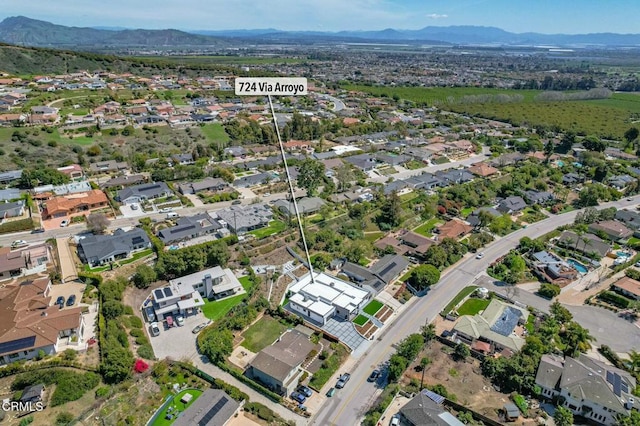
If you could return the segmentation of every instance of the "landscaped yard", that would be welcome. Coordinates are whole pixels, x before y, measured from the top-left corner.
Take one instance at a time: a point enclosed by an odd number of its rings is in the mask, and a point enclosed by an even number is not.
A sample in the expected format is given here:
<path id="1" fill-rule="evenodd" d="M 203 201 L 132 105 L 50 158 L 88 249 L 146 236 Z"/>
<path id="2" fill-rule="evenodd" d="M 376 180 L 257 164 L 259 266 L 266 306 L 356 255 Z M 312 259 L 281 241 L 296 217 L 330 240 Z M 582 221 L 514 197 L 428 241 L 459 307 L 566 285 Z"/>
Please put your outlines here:
<path id="1" fill-rule="evenodd" d="M 442 314 L 445 315 L 449 314 L 453 308 L 465 298 L 475 291 L 479 287 L 475 286 L 467 286 L 461 290 L 447 306 L 443 309 Z"/>
<path id="2" fill-rule="evenodd" d="M 274 234 L 280 233 L 286 229 L 286 225 L 283 221 L 277 220 L 272 220 L 267 227 L 255 230 L 250 232 L 250 234 L 253 234 L 257 239 L 261 239 Z"/>
<path id="3" fill-rule="evenodd" d="M 367 321 L 369 321 L 368 317 L 367 317 L 363 315 L 358 315 L 353 321 L 356 325 L 363 326 L 365 325 Z"/>
<path id="4" fill-rule="evenodd" d="M 247 294 L 241 294 L 239 295 L 216 301 L 210 301 L 205 298 L 205 305 L 201 308 L 204 315 L 210 320 L 214 321 L 226 315 L 231 309 L 242 301 Z M 249 291 L 249 290 L 253 284 L 249 276 L 244 276 L 238 279 L 245 291 Z"/>
<path id="5" fill-rule="evenodd" d="M 473 315 L 477 314 L 482 311 L 488 306 L 490 301 L 488 299 L 484 299 L 470 298 L 463 303 L 457 310 L 458 314 L 462 316 L 463 315 Z"/>
<path id="6" fill-rule="evenodd" d="M 379 301 L 374 299 L 375 300 L 371 300 L 364 308 L 363 311 L 368 314 L 372 316 L 376 314 L 384 305 L 383 303 Z"/>
<path id="7" fill-rule="evenodd" d="M 151 426 L 168 426 L 174 423 L 177 417 L 177 414 L 186 410 L 203 393 L 201 390 L 191 389 L 187 389 L 174 396 L 172 402 L 170 403 L 160 412 Z M 180 401 L 181 399 L 187 392 L 193 395 L 190 401 L 186 404 Z M 165 417 L 169 414 L 169 415 L 173 414 L 173 418 L 170 420 Z"/>
<path id="8" fill-rule="evenodd" d="M 465 208 L 460 211 L 461 216 L 465 218 L 470 215 L 473 211 L 474 209 L 470 207 L 466 208 Z"/>
<path id="9" fill-rule="evenodd" d="M 256 353 L 275 342 L 274 341 L 288 328 L 277 320 L 269 316 L 263 316 L 260 320 L 248 328 L 242 335 L 245 339 L 240 345 L 253 352 Z"/>
<path id="10" fill-rule="evenodd" d="M 440 220 L 437 218 L 433 218 L 414 229 L 414 233 L 415 232 L 426 237 L 431 237 L 433 229 L 444 222 Z"/>

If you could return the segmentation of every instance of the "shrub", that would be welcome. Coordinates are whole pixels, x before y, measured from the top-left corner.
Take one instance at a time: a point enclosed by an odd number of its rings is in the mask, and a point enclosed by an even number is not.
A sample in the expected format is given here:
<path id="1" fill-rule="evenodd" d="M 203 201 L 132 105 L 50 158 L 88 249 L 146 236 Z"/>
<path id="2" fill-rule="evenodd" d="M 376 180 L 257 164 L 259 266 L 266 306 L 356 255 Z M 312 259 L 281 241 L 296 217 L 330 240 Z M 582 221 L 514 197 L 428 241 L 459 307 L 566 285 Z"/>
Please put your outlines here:
<path id="1" fill-rule="evenodd" d="M 538 294 L 542 297 L 546 298 L 547 299 L 552 299 L 560 294 L 561 290 L 559 286 L 554 284 L 544 283 L 543 283 L 538 291 Z"/>
<path id="2" fill-rule="evenodd" d="M 58 426 L 64 426 L 69 425 L 74 419 L 74 415 L 69 412 L 61 412 L 56 416 L 55 425 Z"/>
<path id="3" fill-rule="evenodd" d="M 102 386 L 98 388 L 95 393 L 96 398 L 100 398 L 108 396 L 111 392 L 111 388 L 108 386 Z"/>
<path id="4" fill-rule="evenodd" d="M 609 291 L 605 291 L 598 296 L 601 300 L 623 309 L 627 308 L 631 302 L 631 301 L 623 296 L 613 292 Z"/>
<path id="5" fill-rule="evenodd" d="M 19 426 L 26 426 L 32 423 L 34 420 L 33 416 L 29 416 L 25 417 L 20 421 Z"/>
<path id="6" fill-rule="evenodd" d="M 138 356 L 145 359 L 150 360 L 156 359 L 155 358 L 154 353 L 152 348 L 150 344 L 144 344 L 139 347 L 137 351 Z"/>
<path id="7" fill-rule="evenodd" d="M 91 372 L 83 373 L 78 373 L 74 371 L 53 368 L 55 369 L 38 370 L 26 372 L 18 376 L 11 385 L 12 389 L 23 389 L 29 386 L 41 383 L 47 385 L 56 384 L 56 388 L 51 398 L 51 406 L 57 406 L 81 398 L 85 392 L 97 386 L 100 381 L 100 377 L 96 374 Z"/>
<path id="8" fill-rule="evenodd" d="M 260 403 L 256 402 L 249 402 L 244 405 L 244 410 L 253 414 L 254 414 L 261 419 L 271 423 L 276 419 L 276 413 L 272 410 L 266 406 Z"/>
<path id="9" fill-rule="evenodd" d="M 29 219 L 25 219 L 14 221 L 8 222 L 0 225 L 0 234 L 11 233 L 29 230 L 33 229 L 34 225 L 32 219 L 28 218 Z"/>
<path id="10" fill-rule="evenodd" d="M 143 323 L 141 319 L 139 317 L 135 316 L 129 316 L 129 322 L 131 327 L 140 329 L 143 327 Z"/>
<path id="11" fill-rule="evenodd" d="M 136 328 L 131 330 L 130 330 L 129 334 L 133 337 L 141 337 L 145 335 L 144 331 L 142 329 Z"/>

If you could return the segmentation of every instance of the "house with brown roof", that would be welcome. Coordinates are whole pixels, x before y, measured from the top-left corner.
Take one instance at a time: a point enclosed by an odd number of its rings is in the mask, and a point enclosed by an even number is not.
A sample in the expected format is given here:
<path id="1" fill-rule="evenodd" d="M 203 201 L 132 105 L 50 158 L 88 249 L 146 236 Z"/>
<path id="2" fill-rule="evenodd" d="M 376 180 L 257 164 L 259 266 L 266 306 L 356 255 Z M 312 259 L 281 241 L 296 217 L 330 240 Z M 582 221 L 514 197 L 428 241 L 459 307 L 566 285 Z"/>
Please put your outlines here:
<path id="1" fill-rule="evenodd" d="M 468 171 L 478 176 L 483 177 L 488 177 L 499 173 L 498 169 L 489 165 L 485 163 L 476 163 L 468 168 Z"/>
<path id="2" fill-rule="evenodd" d="M 457 219 L 452 220 L 447 222 L 436 229 L 437 235 L 438 233 L 437 239 L 441 241 L 445 238 L 457 239 L 463 236 L 472 231 L 473 227 Z"/>
<path id="3" fill-rule="evenodd" d="M 625 276 L 612 284 L 611 289 L 635 300 L 640 300 L 640 281 L 635 280 L 631 278 Z"/>
<path id="4" fill-rule="evenodd" d="M 413 254 L 420 255 L 424 255 L 429 247 L 437 243 L 431 239 L 418 234 L 412 231 L 410 231 L 398 237 L 403 246 L 407 247 L 406 252 Z"/>
<path id="5" fill-rule="evenodd" d="M 290 141 L 283 143 L 284 148 L 289 152 L 300 151 L 307 151 L 310 149 L 311 145 L 310 141 L 291 140 Z"/>
<path id="6" fill-rule="evenodd" d="M 287 396 L 296 389 L 303 373 L 302 364 L 316 345 L 309 340 L 309 336 L 297 330 L 293 329 L 282 334 L 276 342 L 259 352 L 245 372 L 250 377 L 262 383 L 269 389 L 279 394 Z"/>
<path id="7" fill-rule="evenodd" d="M 74 164 L 66 166 L 57 168 L 58 171 L 68 176 L 72 180 L 82 180 L 84 177 L 84 172 L 81 166 L 77 164 Z"/>
<path id="8" fill-rule="evenodd" d="M 87 212 L 98 209 L 103 208 L 108 206 L 108 199 L 102 190 L 93 190 L 91 191 L 66 195 L 47 200 L 42 214 L 45 219 L 56 217 L 65 217 L 76 213 Z"/>
<path id="9" fill-rule="evenodd" d="M 590 224 L 588 228 L 589 232 L 596 233 L 596 234 L 603 233 L 609 238 L 614 241 L 617 241 L 627 239 L 633 235 L 633 231 L 620 222 L 615 220 L 607 220 L 599 222 Z"/>
<path id="10" fill-rule="evenodd" d="M 0 289 L 0 364 L 7 364 L 21 360 L 28 360 L 37 356 L 41 350 L 47 355 L 54 355 L 65 346 L 80 348 L 84 346 L 83 336 L 85 326 L 81 307 L 60 309 L 57 305 L 51 306 L 51 282 L 48 277 L 44 277 L 7 286 Z"/>
<path id="11" fill-rule="evenodd" d="M 50 256 L 49 248 L 45 243 L 30 246 L 21 250 L 12 250 L 8 247 L 0 247 L 0 280 L 3 280 L 38 272 L 35 268 L 42 266 L 46 269 L 46 264 L 49 262 Z"/>

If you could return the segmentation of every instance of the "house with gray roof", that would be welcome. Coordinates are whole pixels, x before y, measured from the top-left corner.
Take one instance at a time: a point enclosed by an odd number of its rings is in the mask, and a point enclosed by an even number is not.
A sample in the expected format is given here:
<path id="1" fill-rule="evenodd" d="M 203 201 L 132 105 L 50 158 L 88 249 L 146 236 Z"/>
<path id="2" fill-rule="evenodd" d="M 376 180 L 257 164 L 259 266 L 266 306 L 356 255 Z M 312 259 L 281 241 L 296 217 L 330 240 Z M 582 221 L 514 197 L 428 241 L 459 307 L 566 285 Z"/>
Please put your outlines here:
<path id="1" fill-rule="evenodd" d="M 165 244 L 171 244 L 196 238 L 215 233 L 224 227 L 221 224 L 206 213 L 202 213 L 194 216 L 178 218 L 175 226 L 161 229 L 157 235 Z"/>
<path id="2" fill-rule="evenodd" d="M 173 423 L 174 426 L 226 426 L 235 416 L 239 412 L 240 404 L 223 391 L 218 389 L 207 389 L 184 411 L 179 413 L 180 415 Z"/>
<path id="3" fill-rule="evenodd" d="M 23 200 L 12 202 L 6 202 L 0 203 L 0 219 L 4 219 L 9 218 L 22 216 L 25 211 L 25 206 Z"/>
<path id="4" fill-rule="evenodd" d="M 125 162 L 118 162 L 114 160 L 110 160 L 104 161 L 89 164 L 89 171 L 91 174 L 108 173 L 116 172 L 126 170 L 128 169 L 128 164 Z"/>
<path id="5" fill-rule="evenodd" d="M 14 200 L 16 200 L 22 197 L 22 191 L 18 189 L 14 188 L 7 188 L 9 189 L 4 189 L 0 190 L 0 202 L 4 202 Z"/>
<path id="6" fill-rule="evenodd" d="M 518 196 L 511 196 L 502 200 L 498 205 L 496 209 L 502 213 L 507 214 L 512 214 L 517 213 L 523 210 L 527 207 L 527 204 L 522 197 Z"/>
<path id="7" fill-rule="evenodd" d="M 186 165 L 195 164 L 195 161 L 192 154 L 190 153 L 183 153 L 179 154 L 175 154 L 171 156 L 171 163 L 174 165 L 178 164 L 181 165 Z"/>
<path id="8" fill-rule="evenodd" d="M 296 389 L 303 374 L 302 364 L 316 345 L 309 340 L 309 336 L 297 330 L 293 329 L 284 332 L 276 342 L 259 352 L 245 372 L 247 376 L 263 384 L 271 390 L 281 395 L 288 396 Z"/>
<path id="9" fill-rule="evenodd" d="M 411 160 L 413 158 L 407 155 L 399 154 L 394 155 L 387 153 L 377 153 L 375 157 L 377 161 L 388 164 L 392 166 L 401 165 Z"/>
<path id="10" fill-rule="evenodd" d="M 594 234 L 587 233 L 579 235 L 572 231 L 563 231 L 558 240 L 558 245 L 564 247 L 572 249 L 588 255 L 594 253 L 601 257 L 605 257 L 611 249 L 611 245 Z"/>
<path id="11" fill-rule="evenodd" d="M 196 194 L 200 192 L 207 191 L 220 191 L 224 189 L 229 186 L 227 182 L 220 178 L 208 177 L 202 180 L 194 182 L 183 183 L 178 185 L 178 191 L 182 194 Z"/>
<path id="12" fill-rule="evenodd" d="M 263 172 L 264 173 L 259 173 L 251 175 L 241 177 L 233 181 L 232 185 L 237 188 L 246 188 L 266 183 L 266 182 L 273 181 L 273 175 L 269 173 Z"/>
<path id="13" fill-rule="evenodd" d="M 572 186 L 572 187 L 576 185 L 584 182 L 585 178 L 582 176 L 578 174 L 574 173 L 568 173 L 563 176 L 562 180 L 562 184 L 565 185 Z"/>
<path id="14" fill-rule="evenodd" d="M 247 154 L 248 153 L 246 149 L 244 147 L 240 146 L 231 146 L 233 147 L 228 147 L 224 148 L 224 151 L 223 151 L 225 155 L 229 155 L 233 157 L 240 157 Z"/>
<path id="15" fill-rule="evenodd" d="M 117 199 L 124 204 L 134 204 L 149 200 L 173 195 L 173 192 L 169 188 L 165 182 L 153 182 L 144 184 L 136 185 L 122 189 L 117 194 Z"/>
<path id="16" fill-rule="evenodd" d="M 555 200 L 555 196 L 551 192 L 545 191 L 528 190 L 523 192 L 524 197 L 529 204 L 545 204 Z"/>
<path id="17" fill-rule="evenodd" d="M 633 230 L 637 232 L 640 228 L 640 213 L 625 209 L 617 210 L 614 218 L 619 221 L 623 223 L 628 227 Z"/>
<path id="18" fill-rule="evenodd" d="M 350 163 L 359 169 L 363 171 L 370 171 L 376 168 L 378 164 L 376 158 L 369 154 L 360 154 L 348 157 L 347 156 L 344 160 Z"/>
<path id="19" fill-rule="evenodd" d="M 435 173 L 437 177 L 445 182 L 449 185 L 459 184 L 468 182 L 472 181 L 475 177 L 473 174 L 464 169 L 462 170 L 457 170 L 439 171 Z"/>
<path id="20" fill-rule="evenodd" d="M 589 224 L 588 230 L 593 233 L 602 234 L 606 235 L 610 240 L 614 241 L 618 241 L 627 239 L 633 235 L 633 230 L 629 229 L 621 222 L 614 220 L 607 220 L 595 223 Z"/>
<path id="21" fill-rule="evenodd" d="M 312 214 L 317 212 L 327 203 L 319 197 L 304 197 L 297 200 L 296 203 L 300 214 Z M 292 201 L 285 200 L 282 199 L 275 202 L 275 207 L 279 209 L 282 213 L 287 215 L 290 217 L 295 216 L 295 207 Z"/>
<path id="22" fill-rule="evenodd" d="M 485 211 L 493 218 L 501 217 L 502 213 L 492 207 L 482 207 L 475 210 L 468 216 L 467 215 L 466 221 L 472 226 L 476 227 L 480 225 L 480 212 Z"/>
<path id="23" fill-rule="evenodd" d="M 8 184 L 17 180 L 21 179 L 22 175 L 22 170 L 14 170 L 12 171 L 0 172 L 0 184 Z"/>
<path id="24" fill-rule="evenodd" d="M 112 178 L 106 182 L 100 185 L 102 189 L 117 188 L 122 188 L 134 185 L 142 184 L 146 182 L 146 176 L 139 174 L 135 175 L 129 175 L 119 176 Z"/>
<path id="25" fill-rule="evenodd" d="M 88 264 L 92 267 L 103 265 L 121 259 L 125 259 L 129 257 L 134 253 L 151 247 L 151 243 L 145 231 L 139 228 L 135 228 L 129 231 L 118 229 L 111 235 L 91 235 L 81 238 L 78 243 L 78 255 L 82 261 Z"/>
<path id="26" fill-rule="evenodd" d="M 218 219 L 218 222 L 236 234 L 243 234 L 253 230 L 268 226 L 273 217 L 273 212 L 267 204 L 263 203 L 259 203 L 246 206 L 238 206 L 234 205 L 218 211 L 213 214 L 214 219 Z"/>
<path id="27" fill-rule="evenodd" d="M 387 254 L 380 259 L 372 266 L 368 268 L 348 261 L 343 264 L 340 271 L 349 277 L 349 278 L 360 286 L 366 289 L 373 295 L 377 294 L 384 289 L 384 287 L 399 277 L 409 264 L 408 260 L 401 255 Z"/>
<path id="28" fill-rule="evenodd" d="M 402 420 L 401 424 L 412 426 L 462 426 L 465 425 L 449 412 L 444 409 L 443 404 L 445 398 L 431 391 L 425 389 L 421 391 L 400 409 L 399 414 Z"/>
<path id="29" fill-rule="evenodd" d="M 411 185 L 404 180 L 396 180 L 385 184 L 383 188 L 383 192 L 385 195 L 389 195 L 393 193 L 398 193 L 404 190 L 412 189 Z"/>
<path id="30" fill-rule="evenodd" d="M 636 380 L 632 374 L 582 354 L 575 358 L 569 357 L 563 358 L 555 355 L 545 354 L 541 359 L 537 372 L 535 382 L 541 389 L 541 396 L 547 399 L 552 399 L 560 397 L 561 404 L 572 412 L 598 424 L 609 425 L 617 424 L 617 416 L 628 416 L 635 403 L 635 398 L 632 393 L 636 386 Z"/>

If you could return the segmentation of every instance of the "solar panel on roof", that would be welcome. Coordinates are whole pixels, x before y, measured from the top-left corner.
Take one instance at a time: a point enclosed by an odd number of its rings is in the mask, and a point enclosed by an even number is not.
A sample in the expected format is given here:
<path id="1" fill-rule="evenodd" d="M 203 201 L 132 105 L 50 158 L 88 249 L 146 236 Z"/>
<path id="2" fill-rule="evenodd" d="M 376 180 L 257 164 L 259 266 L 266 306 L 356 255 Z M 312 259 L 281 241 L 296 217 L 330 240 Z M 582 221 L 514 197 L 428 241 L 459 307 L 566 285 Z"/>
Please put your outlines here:
<path id="1" fill-rule="evenodd" d="M 619 397 L 621 396 L 621 377 L 616 373 L 614 373 L 614 377 L 613 390 L 615 395 Z"/>
<path id="2" fill-rule="evenodd" d="M 160 299 L 164 298 L 164 293 L 163 295 L 162 289 L 157 289 L 153 291 L 156 297 L 156 299 Z"/>
<path id="3" fill-rule="evenodd" d="M 142 237 L 138 236 L 136 236 L 132 239 L 132 243 L 134 244 L 138 244 L 143 242 L 144 241 Z"/>
<path id="4" fill-rule="evenodd" d="M 378 275 L 383 276 L 383 277 L 394 268 L 397 266 L 396 262 L 391 262 L 390 264 L 386 266 L 383 270 L 378 273 Z"/>
<path id="5" fill-rule="evenodd" d="M 28 337 L 22 338 L 0 344 L 0 353 L 12 353 L 24 349 L 32 347 L 34 344 L 37 336 L 30 336 Z"/>
<path id="6" fill-rule="evenodd" d="M 518 323 L 521 313 L 519 310 L 512 307 L 506 307 L 498 320 L 492 325 L 490 329 L 495 332 L 501 335 L 505 336 L 509 336 L 512 332 Z"/>
<path id="7" fill-rule="evenodd" d="M 446 398 L 436 393 L 426 389 L 425 389 L 421 391 L 423 394 L 433 401 L 438 404 L 442 404 L 444 401 L 445 399 Z"/>
<path id="8" fill-rule="evenodd" d="M 606 381 L 611 384 L 613 385 L 614 381 L 614 375 L 611 371 L 607 371 L 606 374 Z"/>
<path id="9" fill-rule="evenodd" d="M 224 406 L 228 402 L 227 398 L 223 396 L 203 417 L 198 423 L 198 426 L 206 426 Z"/>
<path id="10" fill-rule="evenodd" d="M 165 287 L 167 288 L 164 288 L 164 293 L 166 297 L 171 297 L 173 295 L 172 291 L 169 287 Z"/>

